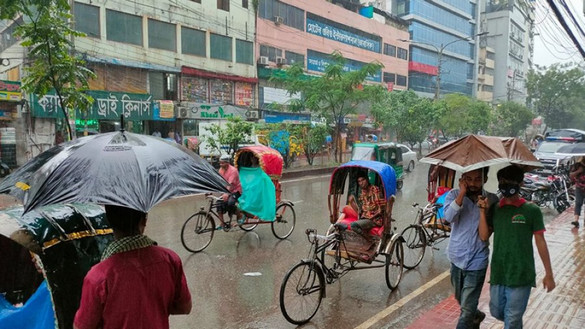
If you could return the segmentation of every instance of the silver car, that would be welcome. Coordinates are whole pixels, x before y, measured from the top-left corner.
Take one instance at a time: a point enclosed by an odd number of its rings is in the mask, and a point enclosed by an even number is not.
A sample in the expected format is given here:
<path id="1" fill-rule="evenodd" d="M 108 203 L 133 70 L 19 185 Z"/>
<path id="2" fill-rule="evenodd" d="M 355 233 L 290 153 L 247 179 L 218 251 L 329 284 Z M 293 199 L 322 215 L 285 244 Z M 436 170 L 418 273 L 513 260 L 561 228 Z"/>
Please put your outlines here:
<path id="1" fill-rule="evenodd" d="M 403 144 L 397 144 L 397 146 L 401 148 L 403 161 L 403 165 L 405 170 L 411 172 L 415 167 L 415 166 L 418 162 L 418 158 L 416 152 L 412 151 L 409 147 Z"/>

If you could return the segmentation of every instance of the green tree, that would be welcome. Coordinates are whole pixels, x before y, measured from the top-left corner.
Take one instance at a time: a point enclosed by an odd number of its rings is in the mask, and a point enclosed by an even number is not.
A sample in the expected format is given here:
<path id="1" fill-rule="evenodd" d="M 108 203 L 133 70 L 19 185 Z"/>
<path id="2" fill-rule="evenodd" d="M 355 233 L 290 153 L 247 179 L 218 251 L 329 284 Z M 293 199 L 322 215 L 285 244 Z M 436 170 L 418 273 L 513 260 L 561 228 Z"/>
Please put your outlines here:
<path id="1" fill-rule="evenodd" d="M 543 116 L 548 126 L 555 128 L 564 128 L 569 122 L 574 127 L 583 127 L 585 124 L 585 112 L 583 105 L 585 102 L 585 73 L 582 68 L 576 67 L 571 64 L 556 64 L 549 67 L 543 67 L 537 66 L 535 70 L 528 71 L 526 87 L 528 94 L 527 101 L 532 106 L 536 113 Z"/>
<path id="2" fill-rule="evenodd" d="M 366 64 L 356 71 L 345 71 L 344 67 L 346 62 L 345 58 L 338 52 L 334 52 L 331 56 L 331 61 L 326 67 L 323 75 L 309 78 L 305 75 L 303 67 L 299 65 L 294 65 L 286 69 L 286 73 L 281 76 L 273 76 L 272 80 L 283 84 L 291 96 L 300 92 L 304 98 L 293 100 L 292 104 L 294 108 L 306 108 L 326 118 L 328 122 L 334 124 L 335 161 L 342 162 L 341 137 L 341 125 L 346 114 L 356 113 L 358 104 L 366 101 L 371 102 L 377 100 L 382 90 L 381 86 L 364 84 L 366 78 L 380 72 L 382 65 L 374 62 Z"/>
<path id="3" fill-rule="evenodd" d="M 530 109 L 521 104 L 513 102 L 504 102 L 506 103 L 499 104 L 494 111 L 494 123 L 491 129 L 492 135 L 501 136 L 507 136 L 514 137 L 518 136 L 519 131 L 524 130 L 531 121 L 534 115 Z"/>
<path id="4" fill-rule="evenodd" d="M 218 124 L 213 124 L 207 128 L 209 135 L 205 139 L 211 149 L 221 154 L 223 150 L 229 154 L 233 154 L 241 144 L 248 144 L 253 142 L 251 139 L 254 127 L 252 123 L 245 121 L 238 117 L 233 118 L 229 118 L 225 126 Z"/>
<path id="5" fill-rule="evenodd" d="M 301 127 L 301 131 L 299 135 L 299 141 L 303 148 L 303 150 L 309 164 L 309 165 L 313 165 L 314 159 L 317 154 L 322 151 L 326 140 L 326 136 L 330 134 L 328 127 L 325 125 L 317 125 L 313 127 L 309 125 L 304 125 Z"/>
<path id="6" fill-rule="evenodd" d="M 449 94 L 443 99 L 439 101 L 438 107 L 438 127 L 442 130 L 445 135 L 459 137 L 471 133 L 486 132 L 491 122 L 491 109 L 486 103 L 473 99 L 461 94 Z"/>
<path id="7" fill-rule="evenodd" d="M 24 68 L 26 74 L 22 82 L 23 90 L 41 97 L 54 90 L 57 96 L 66 121 L 69 122 L 68 109 L 79 109 L 85 112 L 91 105 L 94 99 L 84 92 L 89 88 L 88 79 L 95 77 L 92 71 L 86 68 L 83 60 L 73 54 L 73 38 L 85 36 L 71 28 L 72 17 L 68 1 L 64 0 L 0 0 L 0 19 L 12 19 L 21 14 L 24 18 L 24 24 L 18 27 L 16 32 L 22 39 L 22 46 L 28 48 L 28 66 Z M 69 124 L 66 124 L 70 140 L 73 136 Z"/>

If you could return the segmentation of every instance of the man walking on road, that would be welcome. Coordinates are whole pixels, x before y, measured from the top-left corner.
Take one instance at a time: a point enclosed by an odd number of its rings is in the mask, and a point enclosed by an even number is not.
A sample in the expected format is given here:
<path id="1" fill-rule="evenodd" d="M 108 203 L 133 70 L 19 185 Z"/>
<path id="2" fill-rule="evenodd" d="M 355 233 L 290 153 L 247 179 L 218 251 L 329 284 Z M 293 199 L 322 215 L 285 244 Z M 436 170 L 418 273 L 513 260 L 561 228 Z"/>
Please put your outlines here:
<path id="1" fill-rule="evenodd" d="M 115 240 L 104 251 L 101 262 L 92 267 L 84 279 L 80 306 L 74 318 L 74 329 L 131 329 L 138 328 L 169 329 L 169 314 L 189 314 L 192 306 L 191 297 L 179 256 L 169 249 L 156 246 L 156 243 L 143 234 L 146 223 L 146 213 L 119 206 L 106 206 L 107 219 L 114 231 Z"/>
<path id="2" fill-rule="evenodd" d="M 461 174 L 459 182 L 459 189 L 451 190 L 445 200 L 445 220 L 451 224 L 451 235 L 448 248 L 448 257 L 451 262 L 451 282 L 455 292 L 455 297 L 461 307 L 461 311 L 456 329 L 472 329 L 479 328 L 479 325 L 486 315 L 477 309 L 479 299 L 485 278 L 488 264 L 489 252 L 488 243 L 480 239 L 478 232 L 480 209 L 477 204 L 478 200 L 484 199 L 490 204 L 497 202 L 497 196 L 491 193 L 483 194 L 483 185 L 487 181 L 488 167 Z"/>

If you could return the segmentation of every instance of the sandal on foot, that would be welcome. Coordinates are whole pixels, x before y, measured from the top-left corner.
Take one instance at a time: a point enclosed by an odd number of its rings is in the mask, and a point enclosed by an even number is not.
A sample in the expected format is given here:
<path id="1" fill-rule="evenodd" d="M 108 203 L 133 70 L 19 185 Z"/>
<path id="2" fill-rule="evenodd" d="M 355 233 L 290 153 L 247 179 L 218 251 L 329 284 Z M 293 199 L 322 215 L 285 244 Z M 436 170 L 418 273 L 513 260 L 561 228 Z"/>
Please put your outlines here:
<path id="1" fill-rule="evenodd" d="M 571 224 L 575 226 L 577 228 L 581 227 L 580 226 L 579 222 L 577 221 L 572 221 Z"/>

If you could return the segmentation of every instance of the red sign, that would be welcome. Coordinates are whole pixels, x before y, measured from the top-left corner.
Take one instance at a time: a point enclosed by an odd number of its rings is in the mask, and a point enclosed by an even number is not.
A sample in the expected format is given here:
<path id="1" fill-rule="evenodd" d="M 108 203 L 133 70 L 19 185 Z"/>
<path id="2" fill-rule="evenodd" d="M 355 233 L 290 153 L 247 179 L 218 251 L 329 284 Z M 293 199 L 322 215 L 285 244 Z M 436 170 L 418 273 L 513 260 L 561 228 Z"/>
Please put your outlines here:
<path id="1" fill-rule="evenodd" d="M 411 61 L 410 63 L 409 61 L 409 71 L 412 71 L 424 73 L 431 75 L 437 75 L 438 71 L 437 67 L 435 66 L 425 64 Z"/>
<path id="2" fill-rule="evenodd" d="M 21 86 L 20 82 L 12 81 L 0 80 L 0 91 L 15 92 L 19 92 L 21 87 Z"/>

